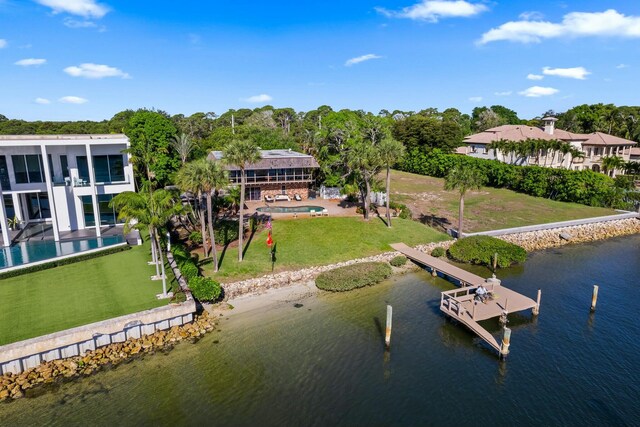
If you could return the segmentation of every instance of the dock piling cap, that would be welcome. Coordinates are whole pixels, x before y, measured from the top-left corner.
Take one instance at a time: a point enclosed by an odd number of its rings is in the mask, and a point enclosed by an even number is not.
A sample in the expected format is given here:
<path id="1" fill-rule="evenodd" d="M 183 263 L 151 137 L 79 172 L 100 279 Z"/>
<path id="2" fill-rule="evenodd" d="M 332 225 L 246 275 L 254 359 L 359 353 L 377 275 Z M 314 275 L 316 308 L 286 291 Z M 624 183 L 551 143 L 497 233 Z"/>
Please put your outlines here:
<path id="1" fill-rule="evenodd" d="M 501 280 L 496 277 L 495 274 L 492 277 L 485 279 L 485 282 L 489 284 L 498 285 L 502 284 L 501 283 Z"/>

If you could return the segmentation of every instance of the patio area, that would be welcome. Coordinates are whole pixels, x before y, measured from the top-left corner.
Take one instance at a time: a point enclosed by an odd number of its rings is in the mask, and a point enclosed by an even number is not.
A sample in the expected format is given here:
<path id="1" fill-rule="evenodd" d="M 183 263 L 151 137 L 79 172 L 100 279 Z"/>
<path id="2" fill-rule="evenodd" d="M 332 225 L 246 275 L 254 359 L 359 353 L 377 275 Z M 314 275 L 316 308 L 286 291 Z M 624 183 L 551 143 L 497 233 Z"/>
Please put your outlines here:
<path id="1" fill-rule="evenodd" d="M 280 201 L 268 203 L 264 201 L 246 201 L 245 204 L 247 207 L 247 215 L 251 215 L 256 214 L 260 215 L 269 214 L 279 218 L 307 218 L 312 216 L 310 212 L 296 213 L 283 213 L 264 211 L 258 211 L 257 208 L 281 208 L 286 207 L 297 208 L 307 206 L 316 206 L 321 208 L 327 210 L 328 216 L 338 216 L 342 217 L 355 216 L 361 216 L 356 213 L 356 209 L 359 204 L 347 202 L 343 200 L 330 200 L 317 198 L 300 201 L 291 200 L 289 201 Z"/>

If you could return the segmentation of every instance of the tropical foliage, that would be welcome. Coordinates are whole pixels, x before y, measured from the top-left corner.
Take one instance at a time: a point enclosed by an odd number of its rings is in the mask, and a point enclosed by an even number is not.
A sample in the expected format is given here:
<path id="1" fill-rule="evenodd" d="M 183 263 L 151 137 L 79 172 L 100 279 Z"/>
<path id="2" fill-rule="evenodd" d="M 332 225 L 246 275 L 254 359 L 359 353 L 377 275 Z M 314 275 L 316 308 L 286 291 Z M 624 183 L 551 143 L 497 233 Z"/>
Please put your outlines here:
<path id="1" fill-rule="evenodd" d="M 496 263 L 497 267 L 504 268 L 508 267 L 516 263 L 521 263 L 525 261 L 527 255 L 525 250 L 520 246 L 489 236 L 484 236 L 480 235 L 463 238 L 458 240 L 449 248 L 448 253 L 451 258 L 457 261 L 474 264 L 478 264 L 491 267 Z"/>
<path id="2" fill-rule="evenodd" d="M 368 262 L 366 263 L 357 263 L 327 271 L 320 274 L 315 281 L 316 285 L 319 289 L 336 292 L 347 291 L 376 284 L 389 277 L 392 273 L 392 269 L 388 263 L 376 262 Z"/>

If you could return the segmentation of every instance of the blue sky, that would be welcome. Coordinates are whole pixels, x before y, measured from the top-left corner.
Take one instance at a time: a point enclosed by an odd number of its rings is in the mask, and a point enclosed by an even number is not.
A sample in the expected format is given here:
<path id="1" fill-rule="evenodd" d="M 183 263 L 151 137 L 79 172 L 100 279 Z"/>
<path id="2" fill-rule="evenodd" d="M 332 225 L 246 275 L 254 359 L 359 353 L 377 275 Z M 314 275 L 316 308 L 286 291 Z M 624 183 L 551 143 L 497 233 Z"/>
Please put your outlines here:
<path id="1" fill-rule="evenodd" d="M 399 0 L 302 2 L 213 1 L 33 0 L 0 0 L 0 115 L 31 120 L 102 120 L 126 108 L 156 108 L 188 115 L 198 111 L 222 113 L 230 108 L 253 108 L 265 104 L 305 111 L 327 103 L 335 109 L 348 108 L 377 112 L 381 109 L 418 110 L 429 107 L 455 107 L 468 114 L 475 106 L 500 104 L 516 110 L 522 118 L 534 117 L 551 108 L 559 112 L 583 103 L 638 104 L 640 60 L 640 1 L 556 1 Z"/>

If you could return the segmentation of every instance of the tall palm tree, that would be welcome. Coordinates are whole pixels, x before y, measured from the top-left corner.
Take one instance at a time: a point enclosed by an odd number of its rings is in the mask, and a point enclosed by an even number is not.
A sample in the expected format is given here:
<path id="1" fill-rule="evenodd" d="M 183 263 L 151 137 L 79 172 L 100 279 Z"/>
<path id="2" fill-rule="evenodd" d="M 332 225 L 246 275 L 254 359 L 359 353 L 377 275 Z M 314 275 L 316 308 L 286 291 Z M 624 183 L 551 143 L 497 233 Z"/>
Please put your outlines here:
<path id="1" fill-rule="evenodd" d="M 237 166 L 240 170 L 241 174 L 241 188 L 239 212 L 239 236 L 238 259 L 240 263 L 243 259 L 243 242 L 244 220 L 243 216 L 245 195 L 246 167 L 259 161 L 261 157 L 259 149 L 252 141 L 246 140 L 235 140 L 230 143 L 224 148 L 223 153 L 224 161 L 228 164 Z"/>
<path id="2" fill-rule="evenodd" d="M 404 146 L 397 140 L 390 138 L 385 138 L 379 143 L 378 147 L 379 154 L 383 164 L 386 168 L 386 210 L 387 226 L 391 228 L 391 218 L 389 205 L 390 201 L 390 168 L 403 157 L 405 150 Z"/>
<path id="3" fill-rule="evenodd" d="M 464 196 L 468 190 L 480 189 L 486 181 L 486 176 L 478 169 L 474 167 L 460 165 L 451 169 L 445 178 L 445 191 L 457 190 L 460 196 L 459 209 L 458 238 L 462 238 L 463 228 Z"/>
<path id="4" fill-rule="evenodd" d="M 608 175 L 614 175 L 616 170 L 624 168 L 625 162 L 622 158 L 614 155 L 615 156 L 607 156 L 602 158 L 602 167 L 603 173 Z"/>
<path id="5" fill-rule="evenodd" d="M 350 149 L 344 152 L 344 162 L 350 174 L 354 176 L 359 177 L 364 185 L 364 189 L 359 185 L 364 204 L 364 220 L 368 222 L 369 218 L 371 186 L 373 180 L 380 170 L 382 163 L 379 150 L 369 142 L 360 139 L 352 145 Z"/>
<path id="6" fill-rule="evenodd" d="M 575 159 L 583 159 L 585 158 L 585 154 L 580 150 L 574 147 L 571 147 L 569 153 L 571 156 L 571 161 L 570 159 L 569 169 L 571 169 Z"/>
<path id="7" fill-rule="evenodd" d="M 213 217 L 212 194 L 217 192 L 228 184 L 226 173 L 219 163 L 207 159 L 203 159 L 204 165 L 203 165 L 202 188 L 206 198 L 207 210 L 207 219 L 210 242 L 210 246 L 212 250 L 212 256 L 214 267 L 214 272 L 218 272 L 218 265 L 217 252 L 215 244 L 215 238 L 213 226 Z"/>
<path id="8" fill-rule="evenodd" d="M 202 197 L 204 192 L 203 184 L 206 171 L 206 159 L 199 160 L 190 162 L 185 164 L 178 172 L 175 179 L 176 184 L 181 190 L 189 192 L 197 196 L 197 205 L 199 213 L 200 224 L 204 256 L 207 257 L 210 249 L 207 246 L 205 218 L 205 208 Z"/>
<path id="9" fill-rule="evenodd" d="M 179 155 L 183 166 L 185 164 L 190 154 L 196 146 L 195 142 L 187 135 L 184 132 L 179 135 L 174 136 L 171 145 Z"/>
<path id="10" fill-rule="evenodd" d="M 166 277 L 162 252 L 162 246 L 160 242 L 160 233 L 174 215 L 180 215 L 184 210 L 173 192 L 162 189 L 150 192 L 144 190 L 136 193 L 129 191 L 118 194 L 112 199 L 109 205 L 118 211 L 118 218 L 125 221 L 125 233 L 132 229 L 148 229 L 152 248 L 158 256 L 158 261 L 160 265 L 163 288 L 163 296 L 167 297 Z"/>

